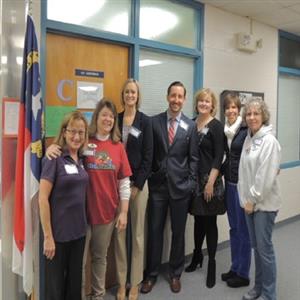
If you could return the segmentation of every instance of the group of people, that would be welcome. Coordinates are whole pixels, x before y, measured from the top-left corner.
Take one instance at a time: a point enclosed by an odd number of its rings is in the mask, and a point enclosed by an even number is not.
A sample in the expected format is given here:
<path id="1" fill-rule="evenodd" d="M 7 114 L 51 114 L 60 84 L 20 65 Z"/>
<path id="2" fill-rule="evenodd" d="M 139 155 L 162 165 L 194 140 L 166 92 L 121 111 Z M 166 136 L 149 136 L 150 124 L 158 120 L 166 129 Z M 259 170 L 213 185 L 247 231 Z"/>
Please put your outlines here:
<path id="1" fill-rule="evenodd" d="M 113 240 L 116 263 L 116 274 L 118 285 L 116 300 L 126 300 L 128 290 L 128 300 L 137 300 L 140 293 L 150 293 L 156 283 L 161 262 L 164 238 L 163 234 L 168 210 L 170 215 L 171 231 L 171 246 L 169 258 L 169 280 L 171 292 L 177 293 L 181 291 L 181 278 L 185 261 L 185 232 L 188 213 L 194 216 L 194 237 L 195 247 L 191 263 L 184 271 L 191 272 L 203 263 L 202 246 L 206 237 L 208 258 L 206 286 L 211 289 L 216 283 L 216 255 L 218 240 L 217 216 L 227 211 L 230 228 L 231 262 L 230 270 L 221 276 L 230 288 L 249 285 L 249 274 L 252 246 L 254 250 L 256 271 L 254 288 L 243 296 L 244 300 L 257 299 L 276 300 L 276 265 L 272 239 L 272 231 L 276 215 L 281 203 L 278 184 L 280 157 L 280 147 L 272 132 L 272 127 L 269 123 L 270 114 L 264 102 L 256 99 L 250 100 L 243 109 L 243 117 L 240 116 L 241 104 L 236 94 L 230 92 L 224 97 L 225 126 L 215 118 L 217 110 L 217 100 L 211 89 L 202 89 L 195 94 L 195 112 L 198 116 L 192 121 L 182 111 L 186 98 L 186 88 L 179 80 L 171 83 L 167 91 L 168 107 L 166 111 L 150 118 L 139 110 L 141 92 L 138 82 L 129 78 L 123 85 L 121 96 L 123 111 L 118 114 L 115 106 L 111 100 L 104 98 L 96 105 L 89 127 L 81 112 L 75 111 L 66 116 L 62 123 L 58 137 L 47 150 L 42 169 L 39 200 L 41 221 L 44 235 L 44 254 L 46 258 L 46 300 L 81 299 L 82 274 L 84 263 L 84 251 L 91 251 L 91 300 L 104 300 L 108 244 Z M 145 222 L 147 222 L 147 247 L 144 255 Z M 222 178 L 224 174 L 225 188 Z"/>

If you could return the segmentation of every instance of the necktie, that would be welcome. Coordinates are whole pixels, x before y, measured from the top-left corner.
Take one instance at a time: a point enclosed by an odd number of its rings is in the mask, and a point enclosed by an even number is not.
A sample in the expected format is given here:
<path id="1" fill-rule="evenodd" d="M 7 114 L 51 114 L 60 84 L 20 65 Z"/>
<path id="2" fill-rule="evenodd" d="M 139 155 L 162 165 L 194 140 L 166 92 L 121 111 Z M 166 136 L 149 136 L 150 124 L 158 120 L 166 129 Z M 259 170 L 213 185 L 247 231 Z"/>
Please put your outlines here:
<path id="1" fill-rule="evenodd" d="M 175 129 L 174 126 L 175 121 L 174 119 L 170 119 L 169 124 L 168 136 L 169 140 L 169 145 L 172 145 L 174 138 Z"/>

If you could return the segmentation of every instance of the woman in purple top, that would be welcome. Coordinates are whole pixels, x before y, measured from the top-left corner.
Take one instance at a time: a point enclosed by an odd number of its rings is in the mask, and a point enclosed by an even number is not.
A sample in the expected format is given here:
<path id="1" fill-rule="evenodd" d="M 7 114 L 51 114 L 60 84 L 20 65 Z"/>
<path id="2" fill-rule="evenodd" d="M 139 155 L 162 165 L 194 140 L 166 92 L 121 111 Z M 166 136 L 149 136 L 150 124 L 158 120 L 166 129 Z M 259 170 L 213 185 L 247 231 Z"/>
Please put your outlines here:
<path id="1" fill-rule="evenodd" d="M 54 159 L 44 158 L 40 183 L 39 199 L 40 215 L 44 237 L 44 247 L 43 251 L 46 258 L 45 269 L 46 273 L 45 292 L 45 300 L 81 300 L 81 294 L 82 268 L 82 263 L 87 223 L 86 216 L 86 190 L 88 182 L 88 175 L 84 169 L 81 156 L 81 151 L 87 142 L 88 136 L 87 123 L 82 113 L 75 111 L 66 116 L 61 125 L 60 131 L 55 143 L 61 146 L 62 150 L 62 155 Z"/>

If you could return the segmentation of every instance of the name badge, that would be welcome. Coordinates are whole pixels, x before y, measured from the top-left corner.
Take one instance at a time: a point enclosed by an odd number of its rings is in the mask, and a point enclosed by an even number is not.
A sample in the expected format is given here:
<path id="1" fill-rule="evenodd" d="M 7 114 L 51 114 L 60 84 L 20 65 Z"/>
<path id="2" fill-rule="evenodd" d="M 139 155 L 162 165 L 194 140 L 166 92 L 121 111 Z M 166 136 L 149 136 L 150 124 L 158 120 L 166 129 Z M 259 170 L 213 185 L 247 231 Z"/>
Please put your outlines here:
<path id="1" fill-rule="evenodd" d="M 78 174 L 78 170 L 76 166 L 77 165 L 73 165 L 67 164 L 63 167 L 65 167 L 65 170 L 67 174 Z"/>
<path id="2" fill-rule="evenodd" d="M 138 138 L 141 133 L 141 131 L 133 126 L 132 125 L 129 131 L 130 134 L 137 138 Z"/>
<path id="3" fill-rule="evenodd" d="M 209 129 L 208 127 L 205 127 L 201 129 L 201 133 L 205 135 L 208 133 Z"/>
<path id="4" fill-rule="evenodd" d="M 95 152 L 95 150 L 87 149 L 86 148 L 83 152 L 83 155 L 86 156 L 94 156 Z"/>
<path id="5" fill-rule="evenodd" d="M 262 138 L 259 138 L 254 140 L 254 144 L 257 146 L 260 146 L 261 145 L 263 141 Z"/>
<path id="6" fill-rule="evenodd" d="M 186 131 L 187 131 L 189 126 L 185 121 L 181 120 L 180 121 L 179 126 L 185 130 Z"/>

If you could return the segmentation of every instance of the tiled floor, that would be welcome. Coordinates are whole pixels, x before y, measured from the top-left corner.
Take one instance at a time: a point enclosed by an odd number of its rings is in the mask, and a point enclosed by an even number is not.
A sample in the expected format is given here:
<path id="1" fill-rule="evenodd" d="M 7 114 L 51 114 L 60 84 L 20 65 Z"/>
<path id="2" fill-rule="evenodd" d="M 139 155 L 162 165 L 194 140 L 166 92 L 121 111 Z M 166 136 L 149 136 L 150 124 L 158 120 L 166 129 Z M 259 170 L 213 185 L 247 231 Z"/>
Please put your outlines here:
<path id="1" fill-rule="evenodd" d="M 165 274 L 161 275 L 157 283 L 150 294 L 144 295 L 140 295 L 139 300 L 169 300 L 173 299 L 188 300 L 240 300 L 249 287 L 236 289 L 228 288 L 224 282 L 222 282 L 220 277 L 221 273 L 228 271 L 229 266 L 230 254 L 229 247 L 228 248 L 218 251 L 216 260 L 217 262 L 217 279 L 215 287 L 211 289 L 206 288 L 205 284 L 207 263 L 207 257 L 204 258 L 203 267 L 192 273 L 183 273 L 182 278 L 182 291 L 178 294 L 173 294 L 170 290 Z M 277 264 L 278 282 L 277 286 L 278 294 L 277 300 L 300 300 L 300 217 L 293 221 L 276 227 L 273 238 L 277 259 Z M 109 300 L 115 299 L 115 295 L 116 289 L 110 289 L 107 293 L 104 299 Z M 253 265 L 252 263 L 251 274 L 251 278 L 253 278 Z"/>

